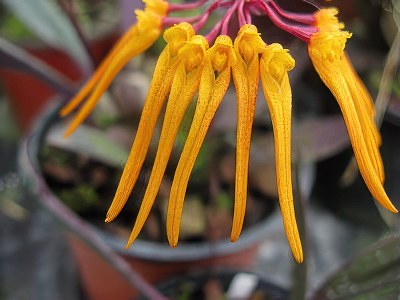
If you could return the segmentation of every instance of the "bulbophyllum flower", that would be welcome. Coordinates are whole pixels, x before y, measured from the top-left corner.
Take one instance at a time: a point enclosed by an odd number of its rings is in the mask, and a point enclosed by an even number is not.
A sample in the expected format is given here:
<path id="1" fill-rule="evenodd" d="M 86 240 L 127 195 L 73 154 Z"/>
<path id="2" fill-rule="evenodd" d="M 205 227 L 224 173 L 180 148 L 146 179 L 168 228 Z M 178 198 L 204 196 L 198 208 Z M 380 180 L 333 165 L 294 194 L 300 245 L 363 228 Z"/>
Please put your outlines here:
<path id="1" fill-rule="evenodd" d="M 331 91 L 338 103 L 342 112 L 360 172 L 367 186 L 371 193 L 378 202 L 387 209 L 397 214 L 397 210 L 393 205 L 389 199 L 383 187 L 384 177 L 384 170 L 381 157 L 379 151 L 379 147 L 381 143 L 380 135 L 374 123 L 374 109 L 373 102 L 365 87 L 355 72 L 347 56 L 344 52 L 346 40 L 352 36 L 349 32 L 340 30 L 345 26 L 336 19 L 337 10 L 333 9 L 319 11 L 315 14 L 316 20 L 316 27 L 320 30 L 311 36 L 308 47 L 310 57 L 316 70 L 325 84 Z"/>
<path id="2" fill-rule="evenodd" d="M 307 43 L 311 60 L 320 76 L 337 100 L 343 115 L 361 174 L 372 195 L 385 207 L 392 212 L 397 212 L 383 189 L 384 172 L 379 149 L 381 142 L 379 132 L 374 123 L 374 106 L 371 98 L 344 51 L 346 40 L 351 36 L 336 17 L 337 9 L 322 9 L 312 14 L 296 13 L 283 10 L 272 0 L 215 0 L 210 3 L 203 0 L 186 4 L 172 4 L 162 0 L 145 0 L 145 9 L 136 11 L 139 20 L 119 41 L 91 78 L 76 96 L 60 112 L 63 117 L 82 104 L 66 133 L 71 134 L 90 113 L 115 76 L 128 61 L 149 48 L 164 30 L 163 38 L 167 43 L 158 60 L 142 112 L 135 138 L 115 195 L 106 217 L 106 223 L 114 220 L 123 208 L 136 182 L 146 156 L 154 130 L 162 108 L 166 101 L 166 108 L 158 148 L 146 191 L 134 227 L 126 247 L 133 243 L 139 234 L 155 201 L 182 119 L 191 100 L 198 93 L 197 104 L 192 123 L 173 178 L 168 205 L 166 222 L 168 241 L 172 247 L 177 246 L 183 205 L 191 172 L 213 118 L 229 86 L 232 76 L 237 96 L 237 133 L 235 198 L 231 241 L 236 241 L 241 233 L 246 209 L 249 153 L 258 86 L 261 77 L 262 88 L 271 115 L 275 144 L 276 171 L 279 199 L 285 232 L 294 257 L 297 262 L 303 262 L 303 253 L 296 221 L 291 178 L 291 124 L 292 96 L 288 73 L 295 67 L 295 62 L 286 49 L 277 43 L 266 44 L 257 29 L 252 23 L 252 15 L 263 15 L 270 19 L 275 25 Z M 217 10 L 223 13 L 212 29 L 204 34 L 204 25 Z M 200 14 L 190 17 L 176 17 L 174 12 L 184 12 L 201 8 Z M 237 29 L 229 27 L 232 18 L 237 18 L 239 25 Z M 233 34 L 237 37 L 232 41 L 229 34 Z"/>
<path id="3" fill-rule="evenodd" d="M 145 4 L 145 10 L 136 10 L 137 21 L 119 40 L 97 69 L 90 79 L 81 89 L 77 94 L 60 112 L 61 117 L 69 114 L 76 108 L 88 97 L 76 116 L 74 118 L 65 135 L 67 137 L 85 120 L 94 108 L 102 95 L 106 91 L 113 79 L 122 68 L 133 58 L 148 49 L 156 40 L 162 32 L 162 21 L 166 14 L 168 9 L 168 3 L 162 0 L 142 0 Z"/>

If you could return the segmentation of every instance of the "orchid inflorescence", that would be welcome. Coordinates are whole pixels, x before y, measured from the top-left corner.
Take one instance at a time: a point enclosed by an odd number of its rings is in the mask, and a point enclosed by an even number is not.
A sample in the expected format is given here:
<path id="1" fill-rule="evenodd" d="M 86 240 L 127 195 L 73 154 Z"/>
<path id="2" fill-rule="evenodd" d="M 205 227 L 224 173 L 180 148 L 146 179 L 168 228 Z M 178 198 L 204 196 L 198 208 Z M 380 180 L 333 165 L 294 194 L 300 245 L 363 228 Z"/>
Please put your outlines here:
<path id="1" fill-rule="evenodd" d="M 284 227 L 294 258 L 300 263 L 304 258 L 294 210 L 291 173 L 291 118 L 292 98 L 288 72 L 294 68 L 295 62 L 287 50 L 277 43 L 265 44 L 252 20 L 252 16 L 266 16 L 278 27 L 307 43 L 311 60 L 319 76 L 335 97 L 341 109 L 361 175 L 374 198 L 390 211 L 397 212 L 383 189 L 384 173 L 379 148 L 381 143 L 380 134 L 374 123 L 374 104 L 368 92 L 356 73 L 344 51 L 346 40 L 352 36 L 336 18 L 337 10 L 333 8 L 318 10 L 314 13 L 296 13 L 285 11 L 272 0 L 200 0 L 194 3 L 172 4 L 162 0 L 144 0 L 145 10 L 136 10 L 137 22 L 120 39 L 80 92 L 60 111 L 63 117 L 82 104 L 65 134 L 69 136 L 90 113 L 115 76 L 127 62 L 150 47 L 165 29 L 163 36 L 167 43 L 158 60 L 143 109 L 137 132 L 114 198 L 106 217 L 106 223 L 114 220 L 124 206 L 136 182 L 146 156 L 155 127 L 163 105 L 167 101 L 165 114 L 157 152 L 147 188 L 133 229 L 127 244 L 128 248 L 137 237 L 147 219 L 156 197 L 184 114 L 194 95 L 198 92 L 197 105 L 191 126 L 174 175 L 169 198 L 166 223 L 168 240 L 172 247 L 177 246 L 183 205 L 190 174 L 212 120 L 228 88 L 232 75 L 237 97 L 237 131 L 235 199 L 231 240 L 236 242 L 242 229 L 246 204 L 250 144 L 257 92 L 260 77 L 265 98 L 271 114 L 275 144 L 277 185 Z M 221 16 L 214 26 L 204 35 L 197 34 L 208 28 L 211 14 Z M 233 30 L 230 25 L 233 19 L 238 21 L 237 35 L 233 42 L 229 36 Z M 189 12 L 193 10 L 202 11 L 198 15 L 187 17 L 175 16 L 175 12 Z"/>

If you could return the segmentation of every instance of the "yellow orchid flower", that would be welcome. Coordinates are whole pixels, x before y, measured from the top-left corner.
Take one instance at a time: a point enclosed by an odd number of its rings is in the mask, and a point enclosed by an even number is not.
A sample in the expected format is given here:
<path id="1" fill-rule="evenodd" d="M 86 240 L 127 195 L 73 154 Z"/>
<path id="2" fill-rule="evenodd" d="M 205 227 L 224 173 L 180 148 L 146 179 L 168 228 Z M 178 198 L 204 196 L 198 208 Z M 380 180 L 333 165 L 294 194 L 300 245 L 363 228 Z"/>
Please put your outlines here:
<path id="1" fill-rule="evenodd" d="M 383 187 L 384 175 L 383 167 L 381 157 L 379 152 L 380 138 L 379 133 L 373 122 L 373 114 L 372 101 L 368 93 L 355 72 L 344 52 L 346 40 L 351 37 L 351 34 L 345 31 L 341 31 L 342 27 L 334 16 L 337 11 L 331 10 L 321 10 L 317 15 L 317 21 L 316 26 L 321 30 L 312 35 L 309 44 L 309 54 L 316 70 L 325 84 L 331 91 L 335 97 L 340 107 L 347 127 L 357 163 L 361 174 L 367 186 L 374 198 L 390 211 L 397 213 L 397 209 L 393 205 L 389 199 Z"/>
<path id="2" fill-rule="evenodd" d="M 168 8 L 168 3 L 162 0 L 147 0 L 145 10 L 136 10 L 135 12 L 138 20 L 137 24 L 133 25 L 120 39 L 90 79 L 80 91 L 60 112 L 61 116 L 65 116 L 69 114 L 89 96 L 78 113 L 74 118 L 64 136 L 69 136 L 87 117 L 92 111 L 102 95 L 108 87 L 113 79 L 117 74 L 130 60 L 150 47 L 160 35 L 162 31 L 162 20 L 166 13 Z"/>
<path id="3" fill-rule="evenodd" d="M 291 172 L 291 121 L 292 95 L 288 75 L 288 71 L 294 68 L 295 64 L 294 60 L 281 45 L 275 43 L 268 46 L 262 56 L 260 66 L 263 91 L 270 111 L 273 126 L 276 166 L 276 175 L 279 198 L 285 231 L 294 256 L 297 262 L 303 262 L 303 253 L 299 234 L 296 221 L 293 199 Z"/>
<path id="4" fill-rule="evenodd" d="M 154 164 L 143 200 L 131 235 L 127 244 L 127 248 L 135 240 L 142 228 L 147 218 L 158 192 L 177 133 L 186 109 L 197 90 L 199 85 L 204 62 L 204 55 L 209 45 L 203 36 L 196 35 L 181 48 L 178 53 L 178 58 L 180 61 L 175 73 L 166 110 L 158 148 Z"/>
<path id="5" fill-rule="evenodd" d="M 237 62 L 232 68 L 232 73 L 236 89 L 237 99 L 237 146 L 236 153 L 235 198 L 233 222 L 231 236 L 231 241 L 236 241 L 240 234 L 243 224 L 246 207 L 248 172 L 248 164 L 250 152 L 250 143 L 259 81 L 259 55 L 265 49 L 265 45 L 260 36 L 257 29 L 254 25 L 245 25 L 240 28 L 237 38 L 235 39 L 234 46 L 237 58 Z"/>
<path id="6" fill-rule="evenodd" d="M 358 76 L 344 51 L 346 40 L 352 36 L 337 19 L 337 8 L 322 9 L 314 13 L 295 13 L 283 10 L 274 0 L 249 1 L 245 0 L 207 1 L 200 0 L 192 3 L 175 4 L 162 0 L 145 0 L 145 10 L 137 10 L 138 22 L 125 33 L 82 89 L 59 113 L 64 117 L 83 104 L 64 135 L 69 136 L 88 116 L 115 76 L 128 61 L 149 48 L 164 30 L 163 38 L 167 43 L 157 62 L 143 109 L 134 141 L 114 197 L 106 216 L 106 223 L 114 220 L 125 205 L 135 185 L 146 156 L 155 127 L 163 106 L 167 102 L 160 139 L 154 163 L 147 188 L 133 229 L 127 244 L 127 248 L 136 240 L 148 216 L 157 196 L 182 119 L 192 98 L 198 92 L 197 104 L 192 123 L 173 178 L 168 205 L 166 222 L 168 242 L 174 248 L 178 243 L 181 219 L 185 196 L 191 172 L 213 118 L 230 84 L 232 74 L 237 96 L 237 135 L 235 193 L 231 242 L 238 239 L 244 223 L 247 197 L 248 171 L 253 120 L 260 77 L 265 98 L 271 114 L 274 135 L 278 194 L 284 227 L 290 248 L 296 261 L 303 262 L 303 252 L 295 215 L 291 173 L 291 121 L 292 95 L 288 74 L 295 66 L 295 61 L 279 43 L 266 44 L 252 23 L 252 15 L 265 15 L 277 26 L 307 43 L 311 60 L 321 78 L 336 98 L 343 115 L 361 174 L 372 195 L 385 207 L 393 212 L 397 212 L 383 189 L 384 170 L 379 150 L 381 138 L 374 121 L 374 104 L 366 88 Z M 215 10 L 223 10 L 224 14 L 204 36 L 199 34 Z M 198 15 L 188 17 L 176 16 L 175 12 L 183 13 L 200 7 Z M 239 28 L 229 23 L 234 15 L 238 18 Z M 236 30 L 237 34 L 233 43 L 228 34 Z"/>
<path id="7" fill-rule="evenodd" d="M 139 123 L 138 130 L 123 172 L 115 195 L 111 205 L 107 213 L 106 222 L 112 221 L 119 213 L 125 204 L 135 184 L 146 156 L 147 152 L 156 123 L 162 107 L 171 88 L 176 69 L 180 62 L 179 57 L 179 51 L 182 46 L 193 37 L 194 33 L 192 26 L 187 23 L 182 23 L 166 30 L 164 34 L 164 38 L 168 43 L 161 55 L 156 65 L 153 77 Z"/>
<path id="8" fill-rule="evenodd" d="M 183 204 L 190 175 L 207 132 L 213 118 L 229 86 L 231 73 L 231 66 L 236 63 L 236 57 L 231 39 L 227 36 L 218 36 L 212 48 L 207 51 L 204 60 L 204 66 L 202 71 L 197 104 L 191 127 L 174 175 L 168 204 L 167 223 L 167 234 L 169 243 L 173 247 L 177 247 Z"/>

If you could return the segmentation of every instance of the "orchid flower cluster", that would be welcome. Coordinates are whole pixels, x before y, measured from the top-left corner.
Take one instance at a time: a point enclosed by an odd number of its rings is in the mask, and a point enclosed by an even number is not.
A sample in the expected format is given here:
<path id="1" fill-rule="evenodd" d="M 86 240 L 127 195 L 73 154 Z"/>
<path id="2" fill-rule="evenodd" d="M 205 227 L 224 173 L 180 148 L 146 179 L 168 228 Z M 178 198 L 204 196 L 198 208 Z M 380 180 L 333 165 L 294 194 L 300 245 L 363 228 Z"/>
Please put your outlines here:
<path id="1" fill-rule="evenodd" d="M 309 56 L 319 76 L 335 97 L 341 109 L 361 175 L 374 198 L 390 211 L 397 212 L 383 189 L 384 172 L 379 149 L 381 142 L 380 135 L 374 123 L 374 104 L 368 92 L 356 73 L 344 50 L 346 41 L 352 36 L 337 19 L 337 8 L 319 9 L 314 13 L 296 13 L 283 10 L 274 0 L 199 0 L 193 3 L 172 4 L 162 0 L 144 0 L 145 10 L 136 10 L 137 22 L 120 39 L 80 92 L 60 112 L 64 117 L 81 105 L 66 133 L 67 137 L 86 119 L 114 78 L 127 62 L 150 47 L 162 33 L 167 44 L 159 57 L 143 109 L 135 138 L 115 195 L 106 217 L 106 223 L 114 220 L 124 206 L 136 182 L 146 156 L 155 127 L 163 105 L 167 102 L 157 153 L 142 204 L 128 242 L 127 248 L 135 241 L 147 218 L 156 198 L 182 119 L 191 100 L 198 93 L 194 117 L 173 178 L 168 204 L 166 224 L 169 244 L 173 247 L 177 246 L 182 212 L 188 181 L 196 159 L 213 118 L 229 86 L 232 76 L 237 96 L 237 138 L 234 209 L 231 241 L 237 241 L 242 229 L 246 206 L 250 144 L 259 80 L 271 115 L 274 136 L 277 185 L 284 227 L 291 250 L 296 261 L 303 262 L 303 252 L 296 221 L 293 199 L 291 172 L 291 119 L 292 97 L 288 74 L 295 66 L 295 62 L 287 50 L 277 43 L 266 44 L 252 21 L 253 16 L 266 16 L 278 27 L 308 44 Z M 221 17 L 206 34 L 201 35 L 209 26 L 211 14 Z M 201 11 L 195 16 L 181 17 L 182 12 Z M 237 32 L 234 42 L 230 37 L 232 31 Z M 238 22 L 237 30 L 233 28 L 234 20 Z"/>

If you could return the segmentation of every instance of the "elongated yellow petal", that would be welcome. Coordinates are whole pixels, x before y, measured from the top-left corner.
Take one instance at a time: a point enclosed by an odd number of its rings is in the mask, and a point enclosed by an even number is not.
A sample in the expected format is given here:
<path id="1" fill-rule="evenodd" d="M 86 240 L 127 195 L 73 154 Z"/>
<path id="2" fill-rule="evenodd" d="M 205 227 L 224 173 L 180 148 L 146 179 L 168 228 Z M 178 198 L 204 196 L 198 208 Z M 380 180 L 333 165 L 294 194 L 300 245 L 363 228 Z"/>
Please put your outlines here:
<path id="1" fill-rule="evenodd" d="M 95 72 L 87 82 L 80 90 L 60 111 L 60 115 L 64 117 L 73 111 L 88 95 L 96 85 L 99 81 L 107 69 L 109 65 L 114 59 L 115 57 L 121 50 L 131 38 L 137 36 L 137 26 L 136 24 L 130 28 L 117 42 L 102 62 Z"/>
<path id="2" fill-rule="evenodd" d="M 344 76 L 353 99 L 359 120 L 363 129 L 363 137 L 367 145 L 369 155 L 375 171 L 378 175 L 382 184 L 384 181 L 384 170 L 381 157 L 379 151 L 379 147 L 381 143 L 381 137 L 374 123 L 374 107 L 373 102 L 367 90 L 355 71 L 347 55 L 344 55 L 342 59 L 338 62 L 343 75 Z M 338 12 L 334 7 L 329 9 L 322 9 L 315 14 L 316 20 L 316 24 L 320 32 L 339 32 L 344 26 L 344 24 L 339 22 L 336 16 Z"/>
<path id="3" fill-rule="evenodd" d="M 65 134 L 66 138 L 68 136 L 84 121 L 94 108 L 101 96 L 108 87 L 116 75 L 126 64 L 131 59 L 144 51 L 151 46 L 161 33 L 161 18 L 157 15 L 150 13 L 146 13 L 139 10 L 136 12 L 138 19 L 137 26 L 134 26 L 130 35 L 130 40 L 124 45 L 120 46 L 114 56 L 110 57 L 108 64 L 102 72 L 101 77 L 93 88 L 92 93 L 78 113 L 72 121 Z M 80 98 L 75 98 L 73 105 L 80 102 Z M 82 94 L 87 92 L 85 88 Z"/>
<path id="4" fill-rule="evenodd" d="M 213 47 L 207 51 L 199 89 L 199 94 L 196 108 L 191 127 L 189 133 L 176 169 L 172 185 L 168 204 L 167 225 L 167 234 L 170 245 L 174 248 L 178 243 L 179 231 L 184 200 L 190 175 L 207 132 L 213 118 L 224 96 L 229 85 L 231 73 L 230 69 L 236 60 L 231 39 L 227 36 L 219 36 L 216 40 Z M 219 72 L 216 79 L 214 72 Z"/>
<path id="5" fill-rule="evenodd" d="M 291 56 L 278 44 L 270 44 L 262 56 L 260 66 L 260 71 L 262 82 L 263 91 L 270 111 L 273 127 L 276 167 L 276 173 L 278 192 L 284 227 L 289 244 L 296 261 L 300 263 L 303 261 L 303 253 L 296 220 L 293 199 L 291 169 L 291 122 L 292 94 L 287 72 L 294 68 L 295 63 Z"/>
<path id="6" fill-rule="evenodd" d="M 343 51 L 346 39 L 350 36 L 347 32 L 341 32 L 320 32 L 313 35 L 310 41 L 309 48 L 309 54 L 316 70 L 325 84 L 331 91 L 335 97 L 341 109 L 348 131 L 357 162 L 362 176 L 367 186 L 374 198 L 390 211 L 397 212 L 397 210 L 393 205 L 386 194 L 379 177 L 372 162 L 367 145 L 364 138 L 363 128 L 357 113 L 351 91 L 348 87 L 346 80 L 341 71 L 341 61 L 343 58 Z"/>
<path id="7" fill-rule="evenodd" d="M 125 204 L 135 184 L 144 161 L 159 114 L 171 87 L 175 72 L 179 62 L 177 54 L 178 47 L 183 45 L 187 41 L 194 35 L 193 27 L 186 23 L 182 23 L 169 29 L 164 33 L 164 37 L 168 43 L 160 56 L 156 65 L 152 80 L 143 109 L 135 139 L 133 144 L 112 203 L 107 213 L 106 222 L 112 221 L 119 213 Z"/>
<path id="8" fill-rule="evenodd" d="M 374 109 L 372 100 L 368 92 L 356 73 L 346 55 L 343 58 L 340 62 L 340 68 L 351 94 L 358 117 L 363 130 L 363 137 L 367 146 L 369 155 L 375 171 L 378 176 L 381 183 L 384 183 L 384 169 L 382 159 L 379 151 L 379 147 L 381 143 L 381 139 L 380 134 L 374 122 Z"/>
<path id="9" fill-rule="evenodd" d="M 130 29 L 119 39 L 105 58 L 92 76 L 88 81 L 81 89 L 75 97 L 64 106 L 60 111 L 60 115 L 64 117 L 73 111 L 88 95 L 96 85 L 99 81 L 106 71 L 108 67 L 112 62 L 117 54 L 126 46 L 130 47 L 129 43 L 135 42 L 136 37 L 139 36 L 138 29 L 140 32 L 140 26 L 143 26 L 143 20 L 142 24 L 138 23 L 130 27 Z M 147 0 L 142 2 L 146 3 L 145 11 L 157 15 L 161 17 L 166 15 L 168 8 L 168 3 L 162 0 Z M 144 30 L 148 30 L 145 27 Z M 159 24 L 156 25 L 159 27 Z M 139 17 L 139 21 L 141 20 Z"/>
<path id="10" fill-rule="evenodd" d="M 375 117 L 374 116 L 374 104 L 368 92 L 363 83 L 358 76 L 351 63 L 346 53 L 341 63 L 346 71 L 345 77 L 348 82 L 353 82 L 357 87 L 358 93 L 362 93 L 360 99 L 362 99 L 364 108 L 367 110 L 371 118 Z M 338 14 L 338 10 L 335 8 L 328 8 L 326 9 L 322 9 L 315 13 L 316 25 L 320 33 L 321 32 L 338 32 L 344 28 L 344 24 L 340 22 L 336 16 Z"/>
<path id="11" fill-rule="evenodd" d="M 236 64 L 232 68 L 232 72 L 237 95 L 237 139 L 236 162 L 235 198 L 233 222 L 231 234 L 231 241 L 236 241 L 241 233 L 246 209 L 248 174 L 248 164 L 253 120 L 254 116 L 259 79 L 259 61 L 258 54 L 262 52 L 265 48 L 265 44 L 259 35 L 257 29 L 254 25 L 242 25 L 234 44 L 235 51 L 238 59 Z"/>
<path id="12" fill-rule="evenodd" d="M 191 41 L 186 43 L 178 53 L 180 63 L 175 73 L 167 106 L 157 152 L 153 167 L 145 194 L 132 232 L 127 244 L 127 248 L 131 245 L 138 235 L 142 228 L 155 201 L 173 146 L 181 122 L 188 105 L 199 87 L 205 52 L 209 46 L 204 36 L 194 36 Z"/>
<path id="13" fill-rule="evenodd" d="M 346 81 L 349 83 L 353 83 L 357 92 L 356 94 L 359 95 L 362 104 L 364 108 L 368 113 L 369 117 L 373 120 L 375 113 L 374 103 L 366 87 L 357 74 L 346 52 L 342 60 L 343 65 L 341 69 L 347 73 L 343 74 L 346 76 Z M 378 131 L 376 138 L 379 145 L 381 142 L 380 135 Z"/>

